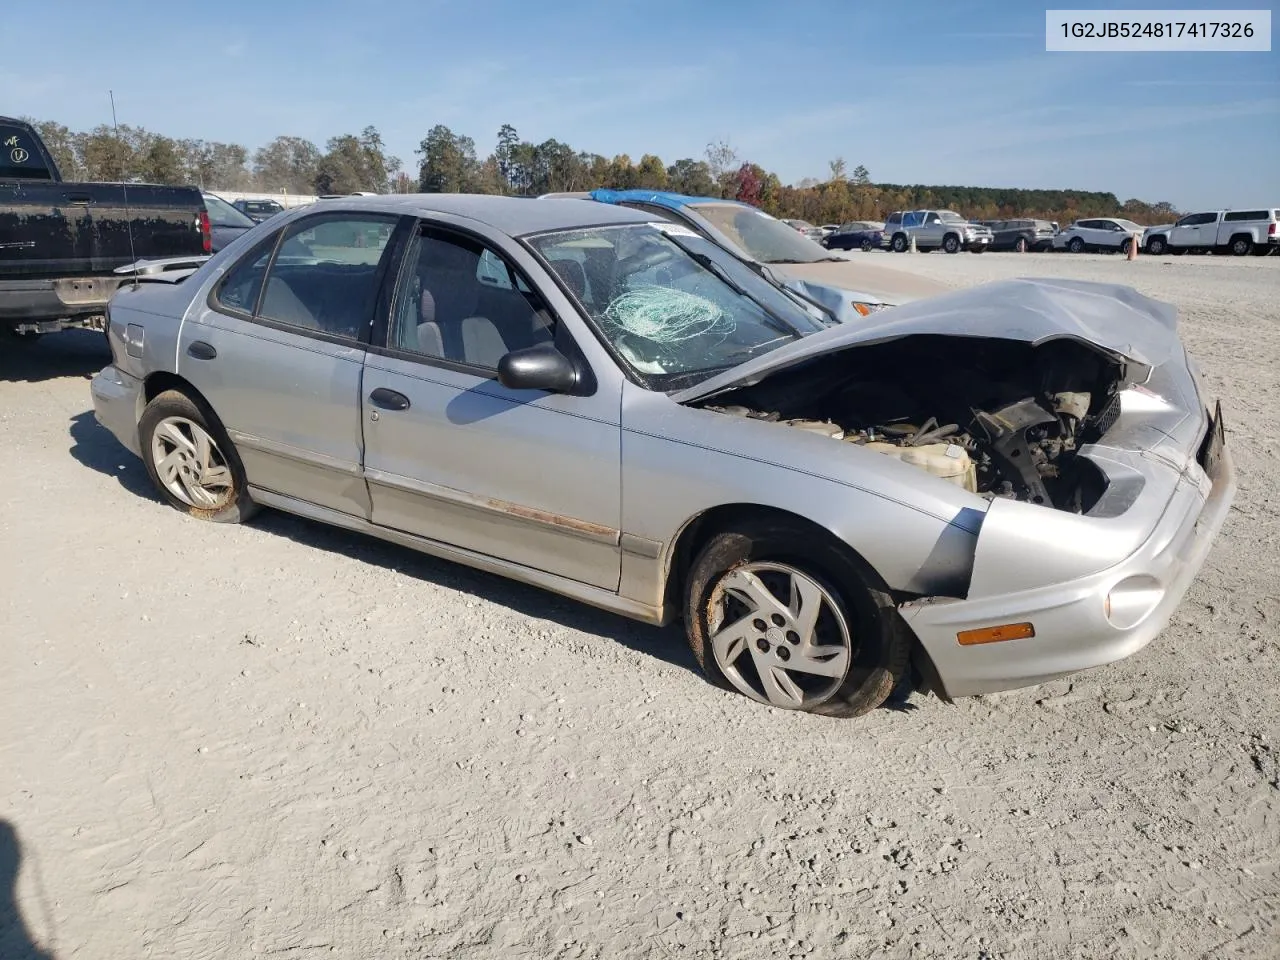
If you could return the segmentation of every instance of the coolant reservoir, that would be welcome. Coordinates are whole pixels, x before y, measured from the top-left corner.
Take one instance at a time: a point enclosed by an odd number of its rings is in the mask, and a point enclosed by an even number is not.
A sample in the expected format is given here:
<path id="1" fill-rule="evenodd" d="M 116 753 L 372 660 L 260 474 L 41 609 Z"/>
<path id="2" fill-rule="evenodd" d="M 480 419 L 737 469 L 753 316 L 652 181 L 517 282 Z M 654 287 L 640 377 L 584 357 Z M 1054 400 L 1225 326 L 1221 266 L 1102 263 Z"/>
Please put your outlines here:
<path id="1" fill-rule="evenodd" d="M 917 446 L 906 446 L 872 440 L 860 446 L 922 468 L 929 473 L 946 480 L 971 492 L 976 492 L 976 473 L 974 464 L 968 452 L 961 446 L 944 442 L 924 444 Z"/>

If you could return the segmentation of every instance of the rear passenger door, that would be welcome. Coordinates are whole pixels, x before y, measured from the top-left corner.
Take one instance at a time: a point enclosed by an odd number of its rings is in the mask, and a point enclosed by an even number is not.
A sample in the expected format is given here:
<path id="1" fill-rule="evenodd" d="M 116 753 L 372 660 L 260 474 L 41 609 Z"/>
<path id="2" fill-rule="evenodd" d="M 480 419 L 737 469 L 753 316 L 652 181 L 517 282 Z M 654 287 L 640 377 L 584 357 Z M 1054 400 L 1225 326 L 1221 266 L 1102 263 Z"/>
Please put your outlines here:
<path id="1" fill-rule="evenodd" d="M 362 392 L 366 471 L 374 523 L 612 591 L 618 587 L 620 563 L 620 378 L 601 376 L 592 391 L 572 394 L 505 388 L 496 377 L 497 362 L 511 350 L 551 341 L 566 355 L 582 357 L 548 297 L 567 310 L 570 302 L 548 281 L 546 296 L 529 279 L 530 272 L 543 273 L 531 256 L 513 243 L 426 223 L 409 244 L 385 327 L 366 360 Z"/>
<path id="2" fill-rule="evenodd" d="M 232 265 L 181 327 L 177 369 L 209 402 L 235 442 L 251 487 L 367 518 L 370 503 L 361 471 L 362 445 L 360 387 L 364 355 L 380 287 L 395 246 L 389 242 L 399 220 L 394 215 L 331 213 L 302 218 L 269 235 Z"/>

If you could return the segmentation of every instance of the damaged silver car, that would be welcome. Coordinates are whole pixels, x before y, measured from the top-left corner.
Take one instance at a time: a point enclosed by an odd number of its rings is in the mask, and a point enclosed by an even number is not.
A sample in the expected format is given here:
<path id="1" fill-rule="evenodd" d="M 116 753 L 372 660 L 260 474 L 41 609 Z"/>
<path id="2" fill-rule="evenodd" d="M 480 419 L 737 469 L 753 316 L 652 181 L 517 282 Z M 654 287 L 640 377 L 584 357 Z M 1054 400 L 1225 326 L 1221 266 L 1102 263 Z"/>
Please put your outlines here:
<path id="1" fill-rule="evenodd" d="M 692 650 L 712 681 L 773 706 L 848 717 L 874 709 L 908 674 L 946 698 L 1024 686 L 1126 657 L 1160 632 L 1199 568 L 1228 509 L 1235 484 L 1219 411 L 1209 411 L 1169 307 L 1122 287 L 1054 280 L 1003 282 L 884 310 L 857 324 L 832 324 L 743 265 L 710 258 L 681 230 L 638 211 L 583 201 L 454 196 L 394 196 L 321 202 L 245 236 L 183 280 L 122 288 L 110 305 L 111 363 L 91 385 L 98 419 L 142 459 L 165 500 L 197 518 L 237 523 L 261 506 L 283 509 L 524 581 L 659 625 L 683 617 Z"/>

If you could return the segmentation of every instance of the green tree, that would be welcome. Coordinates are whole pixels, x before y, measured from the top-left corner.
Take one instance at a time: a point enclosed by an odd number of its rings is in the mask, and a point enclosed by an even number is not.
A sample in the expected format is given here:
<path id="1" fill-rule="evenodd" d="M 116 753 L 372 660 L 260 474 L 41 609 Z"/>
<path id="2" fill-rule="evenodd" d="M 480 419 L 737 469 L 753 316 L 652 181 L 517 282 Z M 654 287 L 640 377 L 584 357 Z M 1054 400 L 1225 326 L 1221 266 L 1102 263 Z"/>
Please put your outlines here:
<path id="1" fill-rule="evenodd" d="M 321 154 L 319 148 L 309 140 L 293 136 L 278 136 L 267 145 L 258 149 L 254 155 L 253 162 L 254 175 L 260 188 L 269 192 L 309 193 L 313 190 Z"/>
<path id="2" fill-rule="evenodd" d="M 144 180 L 152 183 L 176 185 L 191 182 L 178 143 L 170 138 L 160 135 L 150 136 L 146 146 L 137 159 L 139 176 Z"/>
<path id="3" fill-rule="evenodd" d="M 498 133 L 497 146 L 493 155 L 506 192 L 521 194 L 526 190 L 526 178 L 522 169 L 517 160 L 517 151 L 521 142 L 516 128 L 510 124 L 503 124 Z"/>
<path id="4" fill-rule="evenodd" d="M 635 173 L 635 186 L 644 189 L 663 190 L 667 188 L 668 182 L 667 171 L 660 158 L 652 154 L 646 154 L 641 157 Z"/>
<path id="5" fill-rule="evenodd" d="M 630 189 L 635 186 L 636 170 L 627 154 L 618 154 L 609 163 L 606 179 L 606 185 L 611 188 L 621 190 Z"/>
<path id="6" fill-rule="evenodd" d="M 709 166 L 705 161 L 685 158 L 678 160 L 667 169 L 668 188 L 682 194 L 693 196 L 709 196 L 716 192 L 717 187 Z"/>
<path id="7" fill-rule="evenodd" d="M 472 138 L 456 134 L 445 125 L 437 124 L 428 133 L 415 152 L 420 157 L 419 178 L 422 191 L 430 193 L 448 193 L 467 192 L 476 178 L 478 163 Z"/>
<path id="8" fill-rule="evenodd" d="M 119 136 L 112 126 L 102 124 L 85 133 L 78 134 L 76 140 L 76 151 L 82 160 L 85 178 L 92 181 L 118 182 L 131 178 L 136 165 L 135 151 L 128 138 L 122 134 L 128 129 L 123 127 Z"/>
<path id="9" fill-rule="evenodd" d="M 851 177 L 852 182 L 856 185 L 861 186 L 871 184 L 870 175 L 868 169 L 863 165 L 860 164 L 855 167 Z"/>

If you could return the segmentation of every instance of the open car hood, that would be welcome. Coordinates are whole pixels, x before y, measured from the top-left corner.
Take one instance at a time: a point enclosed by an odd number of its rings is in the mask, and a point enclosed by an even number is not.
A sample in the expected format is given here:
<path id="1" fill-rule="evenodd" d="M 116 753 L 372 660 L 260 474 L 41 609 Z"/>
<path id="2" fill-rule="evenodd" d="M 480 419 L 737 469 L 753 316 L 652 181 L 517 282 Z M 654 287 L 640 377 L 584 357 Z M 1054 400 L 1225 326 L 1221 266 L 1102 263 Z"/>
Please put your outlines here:
<path id="1" fill-rule="evenodd" d="M 810 335 L 670 395 L 679 404 L 702 399 L 724 391 L 758 383 L 770 375 L 817 357 L 849 348 L 917 335 L 939 335 L 1019 341 L 1035 345 L 1061 338 L 1077 340 L 1125 363 L 1153 369 L 1172 355 L 1176 344 L 1176 309 L 1121 285 L 1057 279 L 1025 279 L 992 283 L 880 311 L 856 323 L 845 323 Z M 1132 379 L 1146 379 L 1143 372 Z"/>

